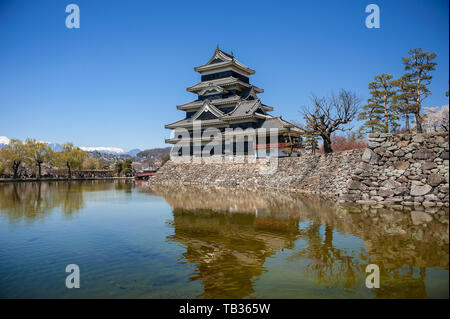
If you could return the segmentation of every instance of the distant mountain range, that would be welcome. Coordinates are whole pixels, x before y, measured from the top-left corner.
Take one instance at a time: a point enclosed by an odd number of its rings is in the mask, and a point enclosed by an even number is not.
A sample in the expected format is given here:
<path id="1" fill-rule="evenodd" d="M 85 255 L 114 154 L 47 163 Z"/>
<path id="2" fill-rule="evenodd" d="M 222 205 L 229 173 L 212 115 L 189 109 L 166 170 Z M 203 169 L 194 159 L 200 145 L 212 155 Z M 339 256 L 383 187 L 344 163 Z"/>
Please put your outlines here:
<path id="1" fill-rule="evenodd" d="M 133 149 L 127 152 L 120 148 L 114 147 L 79 147 L 83 150 L 87 152 L 97 152 L 105 154 L 122 155 L 128 155 L 132 157 L 134 157 L 143 150 L 137 149 Z M 53 151 L 58 152 L 62 150 L 62 145 L 58 143 L 46 142 L 45 143 L 51 147 Z M 9 144 L 10 139 L 4 136 L 0 136 L 0 149 L 4 147 Z"/>
<path id="2" fill-rule="evenodd" d="M 136 157 L 141 158 L 149 159 L 154 158 L 163 158 L 164 156 L 169 154 L 170 152 L 171 147 L 168 147 L 164 148 L 160 148 L 148 149 L 140 152 L 136 154 Z"/>
<path id="3" fill-rule="evenodd" d="M 108 154 L 125 155 L 126 153 L 123 149 L 114 147 L 82 147 L 81 145 L 80 149 L 87 152 L 96 152 Z"/>

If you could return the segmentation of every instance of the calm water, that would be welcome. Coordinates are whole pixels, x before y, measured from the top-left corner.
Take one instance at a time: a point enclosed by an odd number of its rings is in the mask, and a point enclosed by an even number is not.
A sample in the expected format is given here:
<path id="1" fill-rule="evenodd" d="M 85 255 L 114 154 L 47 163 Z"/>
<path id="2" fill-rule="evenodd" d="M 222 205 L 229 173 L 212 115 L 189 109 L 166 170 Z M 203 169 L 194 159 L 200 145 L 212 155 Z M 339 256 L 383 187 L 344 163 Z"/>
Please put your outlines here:
<path id="1" fill-rule="evenodd" d="M 448 214 L 432 211 L 433 221 L 418 225 L 413 224 L 409 212 L 401 211 L 338 208 L 326 201 L 283 193 L 221 190 L 213 189 L 152 187 L 127 181 L 65 182 L 0 184 L 0 298 L 298 298 L 449 298 Z M 372 263 L 379 265 L 381 273 L 381 288 L 368 290 L 365 285 L 365 266 Z M 81 272 L 81 289 L 65 288 L 65 266 L 77 263 Z"/>

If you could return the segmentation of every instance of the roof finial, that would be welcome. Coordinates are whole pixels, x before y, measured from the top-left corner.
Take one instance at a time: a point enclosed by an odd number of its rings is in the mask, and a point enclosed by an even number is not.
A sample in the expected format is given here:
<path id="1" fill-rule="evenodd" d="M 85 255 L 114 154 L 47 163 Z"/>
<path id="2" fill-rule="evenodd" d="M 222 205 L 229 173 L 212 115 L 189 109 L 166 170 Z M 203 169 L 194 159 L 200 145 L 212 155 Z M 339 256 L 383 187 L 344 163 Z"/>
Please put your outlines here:
<path id="1" fill-rule="evenodd" d="M 219 47 L 219 43 L 217 43 L 216 50 L 220 50 Z"/>

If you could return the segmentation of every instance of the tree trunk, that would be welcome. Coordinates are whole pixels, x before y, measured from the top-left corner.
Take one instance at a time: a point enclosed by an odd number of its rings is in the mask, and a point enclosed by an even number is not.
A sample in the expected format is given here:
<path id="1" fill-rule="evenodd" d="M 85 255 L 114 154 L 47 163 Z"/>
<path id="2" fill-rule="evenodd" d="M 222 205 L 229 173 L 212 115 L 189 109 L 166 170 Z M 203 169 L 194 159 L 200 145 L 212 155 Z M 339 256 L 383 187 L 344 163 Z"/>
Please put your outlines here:
<path id="1" fill-rule="evenodd" d="M 388 119 L 387 104 L 386 96 L 385 95 L 384 101 L 384 105 L 385 121 L 385 132 L 388 133 L 389 131 L 389 123 Z"/>
<path id="2" fill-rule="evenodd" d="M 327 154 L 332 153 L 333 151 L 331 147 L 331 140 L 330 136 L 328 136 L 322 135 L 324 149 L 324 153 Z"/>
<path id="3" fill-rule="evenodd" d="M 421 94 L 420 88 L 421 80 L 421 74 L 422 72 L 420 71 L 418 76 L 417 87 L 416 108 L 415 115 L 416 121 L 416 125 L 417 133 L 421 133 L 423 132 L 421 120 L 420 116 L 421 102 L 421 98 L 420 100 Z"/>
<path id="4" fill-rule="evenodd" d="M 21 162 L 19 161 L 14 161 L 13 166 L 13 178 L 16 179 L 18 178 L 18 172 L 20 165 Z"/>
<path id="5" fill-rule="evenodd" d="M 41 179 L 41 162 L 39 162 L 37 163 L 38 167 L 38 179 Z"/>
<path id="6" fill-rule="evenodd" d="M 69 164 L 67 164 L 68 172 L 68 177 L 70 180 L 72 175 L 71 174 L 71 168 Z"/>
<path id="7" fill-rule="evenodd" d="M 409 122 L 409 114 L 407 113 L 405 113 L 405 126 L 406 130 L 409 134 L 410 131 Z"/>
<path id="8" fill-rule="evenodd" d="M 422 133 L 423 131 L 422 124 L 422 120 L 418 111 L 417 111 L 413 114 L 415 114 L 416 123 L 416 127 L 417 133 Z"/>

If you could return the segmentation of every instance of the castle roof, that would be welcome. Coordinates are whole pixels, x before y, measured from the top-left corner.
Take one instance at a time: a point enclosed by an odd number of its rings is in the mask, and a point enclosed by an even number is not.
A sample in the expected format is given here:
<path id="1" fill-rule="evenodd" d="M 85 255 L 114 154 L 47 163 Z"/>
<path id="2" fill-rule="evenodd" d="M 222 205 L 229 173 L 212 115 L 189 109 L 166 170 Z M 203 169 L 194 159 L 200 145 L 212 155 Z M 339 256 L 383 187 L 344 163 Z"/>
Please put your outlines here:
<path id="1" fill-rule="evenodd" d="M 201 107 L 191 118 L 185 119 L 166 125 L 165 128 L 172 129 L 182 127 L 192 127 L 195 120 L 201 120 L 202 126 L 222 124 L 226 124 L 222 120 L 224 113 L 217 108 L 208 100 L 204 100 Z M 204 119 L 200 119 L 201 115 L 209 112 L 210 114 Z"/>
<path id="2" fill-rule="evenodd" d="M 217 107 L 223 106 L 227 106 L 235 104 L 240 101 L 246 100 L 250 97 L 254 98 L 253 95 L 245 95 L 244 93 L 244 97 L 240 97 L 239 95 L 234 95 L 224 98 L 214 99 L 210 100 L 211 104 Z M 180 105 L 177 106 L 177 109 L 185 111 L 191 110 L 195 110 L 202 106 L 204 101 L 205 100 L 196 100 Z M 273 107 L 265 105 L 266 104 L 261 104 L 262 109 L 266 111 L 272 111 Z"/>
<path id="3" fill-rule="evenodd" d="M 221 87 L 223 88 L 235 85 L 240 86 L 244 88 L 249 88 L 253 87 L 254 91 L 257 93 L 262 93 L 265 91 L 264 90 L 256 87 L 248 83 L 246 83 L 237 78 L 236 78 L 232 76 L 208 81 L 203 81 L 196 84 L 192 86 L 187 88 L 187 91 L 194 93 L 198 93 L 205 89 L 205 88 L 212 87 Z"/>
<path id="4" fill-rule="evenodd" d="M 233 104 L 235 103 L 241 99 L 241 97 L 237 95 L 233 95 L 226 98 L 215 99 L 210 101 L 214 106 L 221 105 Z M 187 110 L 199 107 L 199 106 L 203 105 L 203 100 L 196 100 L 181 105 L 177 105 L 177 109 L 182 110 Z"/>
<path id="5" fill-rule="evenodd" d="M 255 73 L 255 71 L 251 69 L 242 63 L 235 59 L 233 54 L 226 53 L 217 46 L 215 51 L 212 57 L 204 64 L 200 66 L 194 67 L 194 70 L 201 73 L 204 72 L 231 66 L 233 66 L 246 75 L 250 75 Z"/>
<path id="6" fill-rule="evenodd" d="M 264 120 L 266 121 L 275 117 L 265 114 L 265 106 L 261 103 L 259 99 L 253 100 L 241 100 L 236 105 L 234 109 L 229 113 L 225 113 L 211 103 L 213 102 L 209 100 L 202 101 L 202 105 L 192 117 L 168 124 L 164 127 L 171 129 L 180 128 L 191 128 L 196 120 L 201 120 L 201 126 L 220 125 L 226 126 L 230 123 L 243 120 L 257 121 Z M 282 125 L 276 121 L 271 124 L 276 125 L 280 128 L 286 128 L 288 123 L 283 120 Z M 262 111 L 257 112 L 258 108 Z M 263 127 L 267 127 L 268 123 Z"/>
<path id="7" fill-rule="evenodd" d="M 244 100 L 239 101 L 234 109 L 229 113 L 225 114 L 222 118 L 224 120 L 231 120 L 242 119 L 252 117 L 256 116 L 255 115 L 256 110 L 261 107 L 261 103 L 259 99 L 255 99 L 257 100 L 252 100 L 248 101 Z"/>
<path id="8" fill-rule="evenodd" d="M 183 128 L 192 130 L 198 122 L 203 127 L 216 127 L 221 129 L 229 127 L 251 127 L 260 132 L 273 128 L 285 133 L 289 131 L 297 135 L 301 134 L 301 129 L 279 117 L 275 117 L 266 113 L 273 110 L 272 107 L 262 104 L 257 94 L 265 91 L 249 83 L 248 76 L 256 72 L 235 59 L 233 54 L 228 54 L 217 47 L 213 55 L 206 64 L 194 68 L 202 74 L 202 81 L 186 89 L 188 91 L 199 95 L 197 100 L 177 106 L 177 109 L 186 111 L 186 118 L 166 125 L 165 128 L 177 130 Z M 178 139 L 172 138 L 165 142 L 176 143 Z"/>

